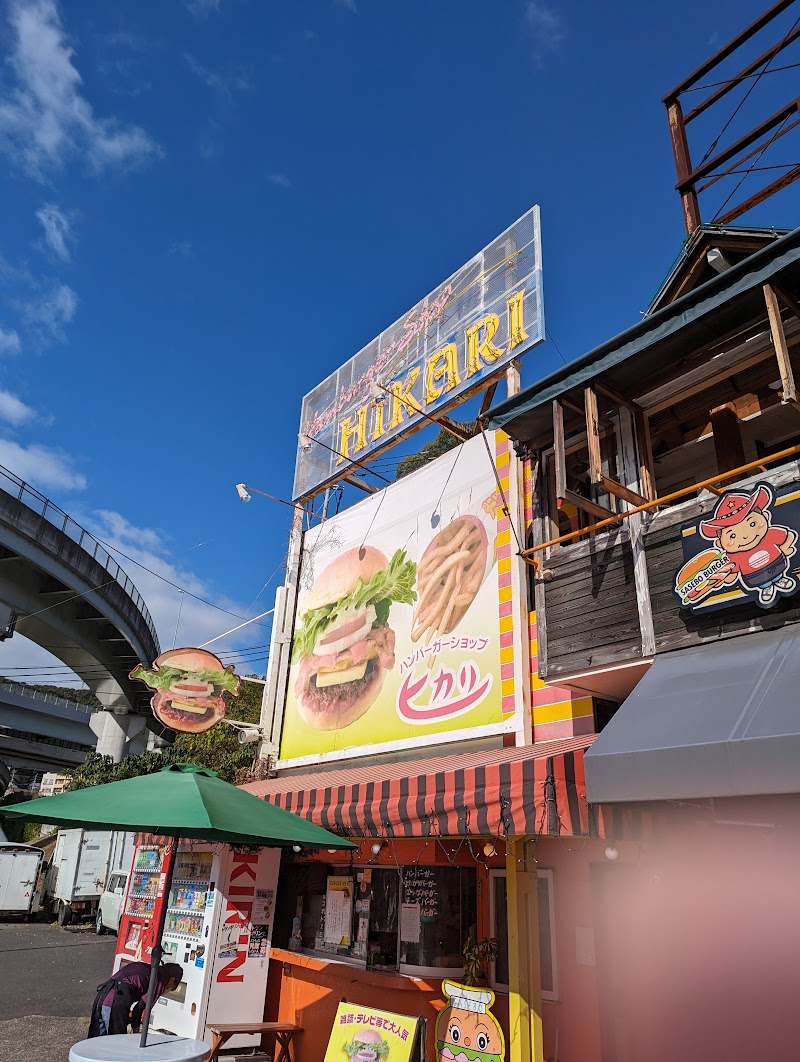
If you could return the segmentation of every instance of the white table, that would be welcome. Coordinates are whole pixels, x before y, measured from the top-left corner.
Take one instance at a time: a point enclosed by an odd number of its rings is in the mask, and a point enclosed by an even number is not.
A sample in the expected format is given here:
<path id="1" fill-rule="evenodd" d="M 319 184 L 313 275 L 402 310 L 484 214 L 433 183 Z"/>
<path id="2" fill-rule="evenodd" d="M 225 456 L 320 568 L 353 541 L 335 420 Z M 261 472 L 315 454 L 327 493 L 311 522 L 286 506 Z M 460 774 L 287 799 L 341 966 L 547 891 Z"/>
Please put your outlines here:
<path id="1" fill-rule="evenodd" d="M 129 1034 L 101 1036 L 79 1042 L 72 1047 L 69 1054 L 69 1062 L 206 1062 L 211 1050 L 210 1046 L 203 1041 L 149 1032 L 145 1049 L 140 1048 L 140 1034 Z"/>

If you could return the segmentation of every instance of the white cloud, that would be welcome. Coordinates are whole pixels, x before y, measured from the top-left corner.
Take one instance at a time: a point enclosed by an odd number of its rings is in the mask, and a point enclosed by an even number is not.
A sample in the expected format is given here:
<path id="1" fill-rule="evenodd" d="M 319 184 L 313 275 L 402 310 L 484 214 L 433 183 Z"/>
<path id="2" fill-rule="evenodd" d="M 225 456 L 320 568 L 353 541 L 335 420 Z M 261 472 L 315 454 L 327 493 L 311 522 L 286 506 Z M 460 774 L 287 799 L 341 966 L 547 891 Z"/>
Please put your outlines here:
<path id="1" fill-rule="evenodd" d="M 215 13 L 220 10 L 220 0 L 186 0 L 185 6 L 192 15 L 197 18 L 207 18 L 212 12 Z"/>
<path id="2" fill-rule="evenodd" d="M 172 647 L 177 625 L 177 645 L 199 645 L 236 626 L 238 620 L 227 612 L 243 617 L 248 614 L 240 604 L 220 595 L 203 578 L 176 559 L 157 530 L 137 527 L 120 514 L 110 510 L 98 510 L 88 528 L 100 538 L 146 568 L 140 567 L 121 556 L 117 558 L 143 597 L 158 629 L 163 650 Z M 231 636 L 216 642 L 209 648 L 213 653 L 248 646 L 260 646 L 269 642 L 269 630 L 258 621 Z M 237 666 L 237 671 L 244 674 L 251 670 L 265 671 L 264 661 L 253 660 L 252 666 L 243 663 Z M 170 585 L 165 579 L 203 599 L 199 601 Z M 221 611 L 203 601 L 210 601 L 228 611 Z M 163 579 L 148 572 L 145 568 L 158 573 Z M 257 614 L 265 607 L 261 605 L 253 611 Z"/>
<path id="3" fill-rule="evenodd" d="M 64 340 L 63 326 L 69 323 L 73 318 L 77 308 L 78 299 L 74 290 L 65 284 L 56 284 L 49 292 L 26 304 L 24 310 L 26 319 L 31 325 L 40 327 L 49 338 Z"/>
<path id="4" fill-rule="evenodd" d="M 225 97 L 230 98 L 234 91 L 244 91 L 250 89 L 250 83 L 244 72 L 240 71 L 230 74 L 225 74 L 214 71 L 204 66 L 191 54 L 186 53 L 183 58 L 188 67 L 207 87 Z"/>
<path id="5" fill-rule="evenodd" d="M 36 414 L 34 410 L 21 401 L 17 396 L 6 390 L 0 388 L 0 419 L 15 426 L 23 424 L 35 418 Z"/>
<path id="6" fill-rule="evenodd" d="M 84 158 L 96 173 L 110 166 L 140 163 L 160 153 L 160 149 L 145 131 L 135 125 L 123 126 L 114 119 L 96 117 L 91 105 L 81 93 L 82 80 L 73 62 L 74 51 L 67 42 L 54 0 L 10 0 L 9 18 L 15 37 L 8 65 L 14 76 L 14 84 L 6 90 L 0 108 L 0 149 L 29 174 L 43 180 L 46 170 L 61 168 L 70 157 Z"/>
<path id="7" fill-rule="evenodd" d="M 268 180 L 277 186 L 284 188 L 291 188 L 291 181 L 285 174 L 279 173 L 272 173 L 268 175 Z"/>
<path id="8" fill-rule="evenodd" d="M 38 444 L 24 446 L 5 438 L 0 438 L 0 464 L 36 488 L 45 491 L 54 489 L 62 491 L 84 490 L 87 485 L 86 477 L 75 471 L 72 460 L 67 454 Z"/>
<path id="9" fill-rule="evenodd" d="M 184 260 L 190 260 L 194 257 L 194 253 L 192 241 L 188 240 L 173 240 L 168 247 L 168 253 L 172 256 L 180 258 Z"/>
<path id="10" fill-rule="evenodd" d="M 69 261 L 71 256 L 70 245 L 75 239 L 72 227 L 72 217 L 63 212 L 53 203 L 44 204 L 35 214 L 43 228 L 46 245 L 55 256 L 65 262 Z"/>
<path id="11" fill-rule="evenodd" d="M 527 0 L 524 16 L 524 23 L 534 42 L 534 56 L 538 62 L 542 62 L 548 53 L 556 52 L 566 37 L 566 32 L 560 15 L 555 11 L 543 0 Z"/>
<path id="12" fill-rule="evenodd" d="M 0 354 L 13 353 L 18 353 L 21 349 L 21 343 L 18 333 L 14 330 L 5 330 L 0 326 Z"/>
<path id="13" fill-rule="evenodd" d="M 357 8 L 355 0 L 336 0 L 337 6 L 341 7 L 346 10 L 353 14 L 357 14 Z"/>

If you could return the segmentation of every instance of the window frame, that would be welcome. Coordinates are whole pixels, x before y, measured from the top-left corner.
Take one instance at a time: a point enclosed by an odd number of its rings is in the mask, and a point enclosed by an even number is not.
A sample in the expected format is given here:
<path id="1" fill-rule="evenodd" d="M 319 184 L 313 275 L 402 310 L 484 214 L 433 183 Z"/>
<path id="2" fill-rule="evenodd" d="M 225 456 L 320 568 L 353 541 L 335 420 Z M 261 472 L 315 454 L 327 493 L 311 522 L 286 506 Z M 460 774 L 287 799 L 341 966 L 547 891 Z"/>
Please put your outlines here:
<path id="1" fill-rule="evenodd" d="M 549 917 L 550 961 L 552 972 L 552 990 L 541 989 L 541 999 L 553 1003 L 559 1000 L 559 990 L 554 892 L 554 871 L 549 868 L 538 868 L 537 873 L 537 891 L 539 881 L 543 880 L 547 881 L 547 896 Z M 506 896 L 508 896 L 507 883 L 507 870 L 499 869 L 490 869 L 489 909 L 490 921 L 490 936 L 497 936 L 496 906 L 495 891 L 497 878 L 506 880 Z M 510 986 L 496 980 L 496 961 L 493 960 L 490 966 L 490 978 L 492 989 L 510 993 Z"/>

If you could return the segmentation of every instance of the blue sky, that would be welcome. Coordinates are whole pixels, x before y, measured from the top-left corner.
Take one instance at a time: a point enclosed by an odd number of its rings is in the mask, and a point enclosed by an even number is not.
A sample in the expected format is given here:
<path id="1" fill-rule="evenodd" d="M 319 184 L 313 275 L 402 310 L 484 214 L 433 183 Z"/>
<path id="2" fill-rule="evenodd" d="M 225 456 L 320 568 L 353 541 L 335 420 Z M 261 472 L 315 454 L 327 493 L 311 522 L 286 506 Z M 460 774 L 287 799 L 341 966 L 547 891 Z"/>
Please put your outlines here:
<path id="1" fill-rule="evenodd" d="M 239 480 L 290 497 L 301 396 L 395 320 L 531 206 L 541 205 L 546 322 L 551 339 L 524 358 L 524 383 L 560 364 L 580 354 L 638 320 L 679 249 L 683 232 L 662 95 L 764 8 L 742 0 L 601 5 L 549 0 L 96 0 L 0 0 L 0 191 L 4 207 L 0 243 L 0 461 L 128 556 L 240 617 L 271 607 L 287 536 L 289 509 L 259 497 L 243 507 L 233 491 Z M 122 558 L 150 605 L 166 648 L 172 644 L 181 597 L 175 589 Z M 238 622 L 230 616 L 186 597 L 177 642 L 202 642 Z M 752 105 L 762 118 L 795 94 L 780 77 L 765 78 L 725 135 L 732 136 Z M 1 671 L 43 677 L 45 657 L 19 637 L 2 645 Z M 797 189 L 770 201 L 746 220 L 753 224 L 796 225 Z M 246 651 L 268 641 L 269 625 L 254 624 L 221 646 Z M 263 649 L 248 653 L 262 670 Z"/>

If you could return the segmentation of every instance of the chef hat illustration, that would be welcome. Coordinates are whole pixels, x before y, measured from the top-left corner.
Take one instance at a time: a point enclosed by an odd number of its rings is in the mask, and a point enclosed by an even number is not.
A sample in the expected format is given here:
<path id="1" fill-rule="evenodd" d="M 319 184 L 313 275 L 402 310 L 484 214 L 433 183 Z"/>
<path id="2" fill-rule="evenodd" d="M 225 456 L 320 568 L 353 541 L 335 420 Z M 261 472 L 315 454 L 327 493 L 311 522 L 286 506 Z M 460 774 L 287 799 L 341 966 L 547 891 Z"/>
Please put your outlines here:
<path id="1" fill-rule="evenodd" d="M 473 988 L 461 984 L 444 981 L 442 987 L 444 992 L 450 1000 L 450 1005 L 454 1008 L 471 1012 L 485 1014 L 494 999 L 494 993 L 489 990 Z"/>

